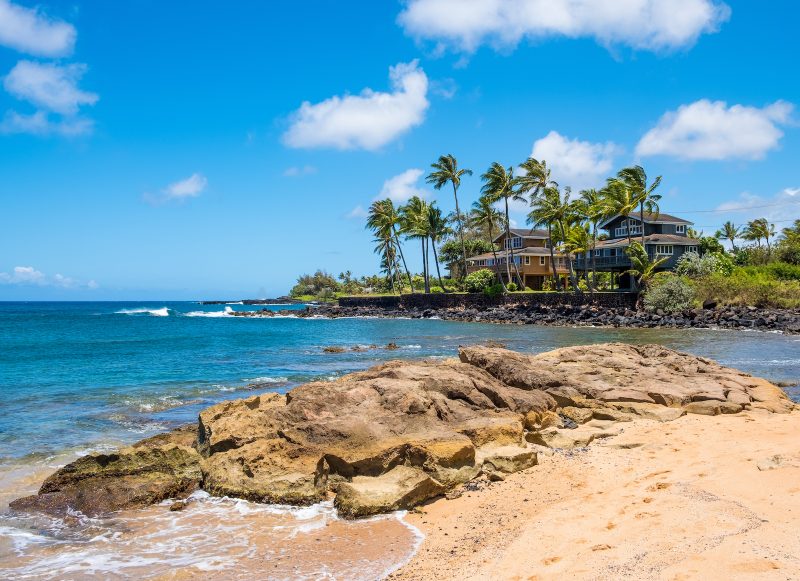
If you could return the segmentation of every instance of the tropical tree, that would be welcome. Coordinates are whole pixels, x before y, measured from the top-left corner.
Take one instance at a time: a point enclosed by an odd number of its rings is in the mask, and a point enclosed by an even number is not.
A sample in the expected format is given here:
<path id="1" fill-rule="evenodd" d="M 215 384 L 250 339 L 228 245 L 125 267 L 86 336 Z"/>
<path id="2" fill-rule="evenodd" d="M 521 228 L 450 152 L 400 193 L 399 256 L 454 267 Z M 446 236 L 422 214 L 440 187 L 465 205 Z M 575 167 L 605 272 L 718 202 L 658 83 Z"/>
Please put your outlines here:
<path id="1" fill-rule="evenodd" d="M 429 220 L 428 216 L 430 209 L 430 205 L 418 196 L 413 196 L 406 204 L 400 207 L 399 212 L 400 217 L 401 231 L 407 238 L 420 240 L 423 266 L 424 293 L 430 293 L 430 282 L 428 252 L 428 244 L 429 238 L 428 234 L 429 224 Z"/>
<path id="2" fill-rule="evenodd" d="M 561 201 L 557 186 L 550 185 L 535 196 L 531 198 L 531 205 L 532 209 L 528 216 L 527 221 L 534 227 L 546 227 L 548 232 L 550 255 L 550 261 L 557 290 L 562 291 L 561 282 L 556 269 L 554 250 L 555 242 L 553 234 L 553 225 L 557 224 L 561 209 Z"/>
<path id="3" fill-rule="evenodd" d="M 498 222 L 502 222 L 502 216 L 498 210 L 494 207 L 494 200 L 489 196 L 483 195 L 473 204 L 470 216 L 470 223 L 475 226 L 481 225 L 486 229 L 488 241 L 491 246 L 494 259 L 494 264 L 496 273 L 498 280 L 502 286 L 504 292 L 506 292 L 506 287 L 500 271 L 496 247 L 494 243 L 494 232 L 495 226 Z"/>
<path id="4" fill-rule="evenodd" d="M 427 234 L 430 239 L 433 252 L 437 275 L 440 287 L 445 290 L 440 271 L 439 260 L 436 247 L 437 243 L 441 242 L 445 237 L 451 233 L 447 220 L 443 215 L 442 210 L 431 203 L 428 212 L 428 223 Z"/>
<path id="5" fill-rule="evenodd" d="M 513 246 L 511 242 L 509 207 L 509 199 L 520 201 L 526 201 L 524 194 L 515 186 L 516 182 L 513 175 L 513 167 L 506 168 L 495 161 L 481 178 L 485 183 L 481 189 L 482 194 L 488 196 L 495 202 L 503 200 L 505 208 L 505 223 L 507 254 L 508 258 L 506 264 L 508 280 L 511 281 L 511 265 L 515 271 L 519 288 L 523 288 L 523 282 L 514 258 Z"/>
<path id="6" fill-rule="evenodd" d="M 631 268 L 625 272 L 632 275 L 636 280 L 638 292 L 637 301 L 637 308 L 641 303 L 642 295 L 646 290 L 656 273 L 659 266 L 668 260 L 668 256 L 651 260 L 646 251 L 643 245 L 638 242 L 632 242 L 625 250 L 631 262 Z"/>
<path id="7" fill-rule="evenodd" d="M 401 219 L 399 214 L 390 198 L 385 199 L 373 202 L 370 207 L 368 213 L 366 227 L 375 233 L 376 239 L 383 240 L 390 237 L 393 241 L 400 256 L 407 277 L 412 294 L 414 289 L 410 272 L 407 266 L 399 236 L 399 231 L 401 224 Z"/>
<path id="8" fill-rule="evenodd" d="M 575 220 L 569 229 L 565 238 L 564 246 L 568 254 L 573 253 L 577 254 L 582 253 L 587 253 L 591 252 L 594 244 L 594 240 L 591 234 L 590 225 L 582 223 L 580 220 Z M 588 273 L 586 273 L 585 278 L 589 287 L 590 293 L 594 293 L 593 281 L 589 281 Z"/>
<path id="9" fill-rule="evenodd" d="M 593 291 L 597 289 L 597 276 L 595 252 L 597 244 L 599 223 L 611 213 L 606 197 L 601 194 L 601 192 L 595 189 L 584 189 L 579 194 L 579 198 L 576 202 L 576 210 L 587 220 L 591 227 L 591 245 L 590 249 L 591 257 L 592 281 L 589 288 Z"/>
<path id="10" fill-rule="evenodd" d="M 736 226 L 733 222 L 727 220 L 715 234 L 715 238 L 720 239 L 725 239 L 731 242 L 732 252 L 736 253 L 737 249 L 735 243 L 735 239 L 741 235 L 741 228 Z"/>
<path id="11" fill-rule="evenodd" d="M 452 184 L 455 206 L 455 217 L 457 225 L 457 231 L 461 243 L 463 268 L 464 276 L 466 276 L 467 263 L 466 262 L 467 256 L 464 238 L 464 221 L 460 210 L 458 196 L 458 189 L 461 183 L 462 176 L 467 175 L 471 176 L 473 172 L 469 169 L 459 169 L 457 159 L 450 154 L 440 156 L 437 162 L 430 165 L 434 169 L 426 178 L 426 182 L 433 185 L 435 189 L 440 190 L 448 181 Z"/>
<path id="12" fill-rule="evenodd" d="M 624 168 L 617 173 L 617 180 L 625 186 L 630 192 L 629 196 L 639 207 L 640 211 L 641 231 L 641 243 L 644 248 L 645 242 L 645 232 L 644 221 L 645 211 L 649 214 L 653 214 L 657 217 L 660 211 L 658 203 L 662 196 L 654 193 L 662 181 L 662 176 L 657 176 L 652 183 L 648 185 L 646 172 L 642 166 L 637 165 L 630 167 Z"/>
<path id="13" fill-rule="evenodd" d="M 385 238 L 376 238 L 374 252 L 380 255 L 380 271 L 390 280 L 392 292 L 396 292 L 396 280 L 398 273 L 398 267 L 394 242 L 390 236 Z"/>
<path id="14" fill-rule="evenodd" d="M 557 202 L 558 206 L 556 218 L 568 268 L 569 277 L 576 294 L 581 292 L 578 284 L 572 261 L 572 254 L 567 244 L 568 235 L 572 226 L 577 224 L 580 220 L 574 203 L 570 201 L 571 189 L 565 186 L 563 199 L 558 188 L 554 188 L 555 196 L 557 196 Z"/>
<path id="15" fill-rule="evenodd" d="M 634 197 L 634 191 L 618 178 L 608 178 L 606 186 L 600 191 L 610 211 L 611 215 L 619 215 L 625 218 L 625 223 L 628 236 L 628 242 L 631 243 L 631 235 L 628 220 L 630 215 L 636 208 L 639 204 L 639 200 Z"/>

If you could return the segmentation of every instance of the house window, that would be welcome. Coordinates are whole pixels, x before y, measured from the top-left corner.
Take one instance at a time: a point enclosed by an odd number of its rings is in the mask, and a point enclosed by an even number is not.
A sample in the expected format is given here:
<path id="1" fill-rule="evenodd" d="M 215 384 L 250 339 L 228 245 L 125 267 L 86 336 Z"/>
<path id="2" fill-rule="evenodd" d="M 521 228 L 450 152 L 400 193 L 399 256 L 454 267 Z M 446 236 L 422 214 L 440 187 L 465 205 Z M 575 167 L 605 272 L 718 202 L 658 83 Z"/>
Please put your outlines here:
<path id="1" fill-rule="evenodd" d="M 686 248 L 686 252 L 691 252 L 698 253 L 698 246 L 687 246 Z"/>
<path id="2" fill-rule="evenodd" d="M 686 230 L 686 226 L 684 225 L 676 225 L 676 233 L 679 234 L 685 234 Z"/>
<path id="3" fill-rule="evenodd" d="M 540 256 L 539 260 L 539 264 L 542 266 L 544 266 L 546 263 L 546 257 L 544 256 Z"/>
<path id="4" fill-rule="evenodd" d="M 525 256 L 524 259 L 524 264 L 526 265 L 530 265 L 530 256 Z"/>
<path id="5" fill-rule="evenodd" d="M 609 249 L 609 255 L 610 257 L 614 257 L 617 256 L 617 249 L 611 248 L 613 249 Z"/>
<path id="6" fill-rule="evenodd" d="M 642 228 L 639 224 L 635 226 L 631 226 L 630 229 L 630 234 L 633 235 L 641 234 L 642 232 Z"/>
<path id="7" fill-rule="evenodd" d="M 626 227 L 619 227 L 614 229 L 614 237 L 617 238 L 627 236 L 628 231 Z"/>
<path id="8" fill-rule="evenodd" d="M 601 249 L 595 249 L 594 251 L 594 255 L 597 257 L 602 256 L 603 252 L 603 250 Z"/>
<path id="9" fill-rule="evenodd" d="M 514 237 L 509 240 L 505 240 L 504 245 L 505 249 L 518 248 L 522 247 L 522 237 Z"/>
<path id="10" fill-rule="evenodd" d="M 656 245 L 656 255 L 661 256 L 666 256 L 673 255 L 674 249 L 672 245 Z"/>

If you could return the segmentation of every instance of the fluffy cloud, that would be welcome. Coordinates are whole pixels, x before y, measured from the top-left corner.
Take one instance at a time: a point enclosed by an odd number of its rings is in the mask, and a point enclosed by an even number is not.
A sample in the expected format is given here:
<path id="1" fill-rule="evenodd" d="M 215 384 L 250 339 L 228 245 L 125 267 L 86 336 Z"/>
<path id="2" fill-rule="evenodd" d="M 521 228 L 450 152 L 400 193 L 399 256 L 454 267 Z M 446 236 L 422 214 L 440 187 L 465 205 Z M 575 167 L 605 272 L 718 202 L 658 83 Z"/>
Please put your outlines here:
<path id="1" fill-rule="evenodd" d="M 637 49 L 657 51 L 672 50 L 693 46 L 700 34 L 714 32 L 729 18 L 730 10 L 727 5 L 716 0 L 482 0 L 409 0 L 397 20 L 409 35 L 419 40 L 430 40 L 436 42 L 440 50 L 449 49 L 471 53 L 484 43 L 499 49 L 513 48 L 523 39 L 537 40 L 551 37 L 592 38 L 604 46 L 625 45 Z"/>
<path id="2" fill-rule="evenodd" d="M 18 51 L 39 56 L 54 57 L 68 55 L 73 51 L 76 35 L 75 28 L 70 24 L 49 18 L 36 9 L 30 9 L 16 5 L 6 0 L 0 0 L 0 44 Z"/>
<path id="3" fill-rule="evenodd" d="M 190 198 L 198 197 L 204 191 L 207 186 L 208 181 L 206 177 L 199 173 L 194 173 L 189 177 L 170 184 L 158 194 L 154 194 L 147 192 L 143 194 L 143 200 L 149 204 L 155 206 L 159 206 L 171 201 L 176 201 L 180 202 Z"/>
<path id="4" fill-rule="evenodd" d="M 27 286 L 46 286 L 64 288 L 79 288 L 83 287 L 91 289 L 95 289 L 99 286 L 93 279 L 84 285 L 75 279 L 58 274 L 49 276 L 31 266 L 16 266 L 11 273 L 4 272 L 0 272 L 0 284 Z"/>
<path id="5" fill-rule="evenodd" d="M 14 111 L 7 111 L 0 125 L 0 133 L 7 134 L 25 133 L 44 136 L 53 134 L 70 137 L 89 133 L 93 130 L 94 122 L 90 119 L 75 117 L 62 118 L 61 120 L 52 120 L 46 111 L 38 111 L 30 115 L 21 114 Z"/>
<path id="6" fill-rule="evenodd" d="M 531 155 L 538 160 L 546 160 L 548 166 L 551 170 L 553 179 L 563 186 L 570 186 L 575 190 L 591 187 L 599 187 L 612 170 L 614 155 L 620 150 L 614 143 L 593 143 L 565 137 L 555 131 L 552 131 L 534 143 Z"/>
<path id="7" fill-rule="evenodd" d="M 780 100 L 763 108 L 740 105 L 727 106 L 723 101 L 711 101 L 704 99 L 680 107 L 675 111 L 665 113 L 654 128 L 647 132 L 637 144 L 636 153 L 640 156 L 666 155 L 688 160 L 721 160 L 734 158 L 747 159 L 762 159 L 768 151 L 777 148 L 783 133 L 778 125 L 789 122 L 793 106 L 789 103 Z"/>
<path id="8" fill-rule="evenodd" d="M 82 105 L 94 105 L 99 98 L 96 94 L 83 91 L 78 88 L 77 84 L 87 69 L 84 64 L 74 64 L 63 66 L 52 64 L 45 64 L 24 60 L 17 63 L 4 80 L 4 88 L 11 94 L 19 99 L 26 100 L 40 108 L 64 115 L 75 115 Z"/>
<path id="9" fill-rule="evenodd" d="M 418 186 L 418 181 L 424 172 L 420 169 L 409 169 L 399 174 L 390 178 L 385 181 L 379 194 L 375 200 L 390 198 L 396 204 L 400 204 L 404 203 L 413 196 L 418 196 L 424 198 L 429 194 Z"/>
<path id="10" fill-rule="evenodd" d="M 360 149 L 375 150 L 385 145 L 413 127 L 421 124 L 429 104 L 427 99 L 428 79 L 416 60 L 409 63 L 401 63 L 389 69 L 392 92 L 376 92 L 366 88 L 358 95 L 334 96 L 314 105 L 305 101 L 293 115 L 291 125 L 283 136 L 284 144 L 294 148 L 314 148 L 327 147 L 339 149 Z"/>

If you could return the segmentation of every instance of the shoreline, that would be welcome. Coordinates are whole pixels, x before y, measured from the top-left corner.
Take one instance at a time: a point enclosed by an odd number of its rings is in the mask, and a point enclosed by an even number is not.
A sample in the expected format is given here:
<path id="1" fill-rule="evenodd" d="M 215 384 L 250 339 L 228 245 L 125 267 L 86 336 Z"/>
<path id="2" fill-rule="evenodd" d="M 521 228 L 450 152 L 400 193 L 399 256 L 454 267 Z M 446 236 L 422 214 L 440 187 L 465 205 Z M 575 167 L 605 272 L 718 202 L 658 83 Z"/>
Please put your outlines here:
<path id="1" fill-rule="evenodd" d="M 561 579 L 568 575 L 572 579 L 749 579 L 759 573 L 766 579 L 794 579 L 800 569 L 800 539 L 794 533 L 800 510 L 800 445 L 794 436 L 800 428 L 800 410 L 784 415 L 745 412 L 735 415 L 703 416 L 689 414 L 666 424 L 640 418 L 626 424 L 619 435 L 594 442 L 584 449 L 541 454 L 539 465 L 508 476 L 504 481 L 484 483 L 451 500 L 437 499 L 405 517 L 425 534 L 425 541 L 410 562 L 388 578 L 397 581 L 436 579 Z M 738 433 L 758 433 L 758 438 L 740 438 Z"/>
<path id="2" fill-rule="evenodd" d="M 754 307 L 723 307 L 711 309 L 696 309 L 670 314 L 636 311 L 623 307 L 602 307 L 594 305 L 573 306 L 569 305 L 547 306 L 501 305 L 484 308 L 407 308 L 391 309 L 367 306 L 356 307 L 322 304 L 285 314 L 267 309 L 252 311 L 235 311 L 228 314 L 235 317 L 249 317 L 342 318 L 440 319 L 449 321 L 561 327 L 630 328 L 753 330 L 768 332 L 779 332 L 791 335 L 800 334 L 800 309 L 761 309 Z"/>

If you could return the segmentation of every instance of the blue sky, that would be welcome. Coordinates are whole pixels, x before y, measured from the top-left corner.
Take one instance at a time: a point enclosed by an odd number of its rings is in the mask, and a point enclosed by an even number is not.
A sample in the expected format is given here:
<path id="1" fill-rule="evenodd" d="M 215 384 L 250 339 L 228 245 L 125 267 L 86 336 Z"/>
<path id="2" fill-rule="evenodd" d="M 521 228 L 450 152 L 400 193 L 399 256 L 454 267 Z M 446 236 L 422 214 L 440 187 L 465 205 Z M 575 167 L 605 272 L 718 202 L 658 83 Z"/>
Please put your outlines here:
<path id="1" fill-rule="evenodd" d="M 477 198 L 480 175 L 494 160 L 512 166 L 534 153 L 546 159 L 559 183 L 577 188 L 597 185 L 622 166 L 641 162 L 651 176 L 663 175 L 662 210 L 687 217 L 708 233 L 726 219 L 742 222 L 764 214 L 781 227 L 800 215 L 797 55 L 800 44 L 795 28 L 800 8 L 794 1 L 630 0 L 627 5 L 591 0 L 489 0 L 471 3 L 442 0 L 276 3 L 138 2 L 0 0 L 0 213 L 0 300 L 62 300 L 235 298 L 284 294 L 298 274 L 320 268 L 366 275 L 378 269 L 361 213 L 376 196 L 425 194 L 450 211 L 453 197 L 428 190 L 422 174 L 440 154 L 451 153 L 476 173 L 460 190 L 465 207 Z M 519 207 L 514 220 L 525 223 Z"/>

